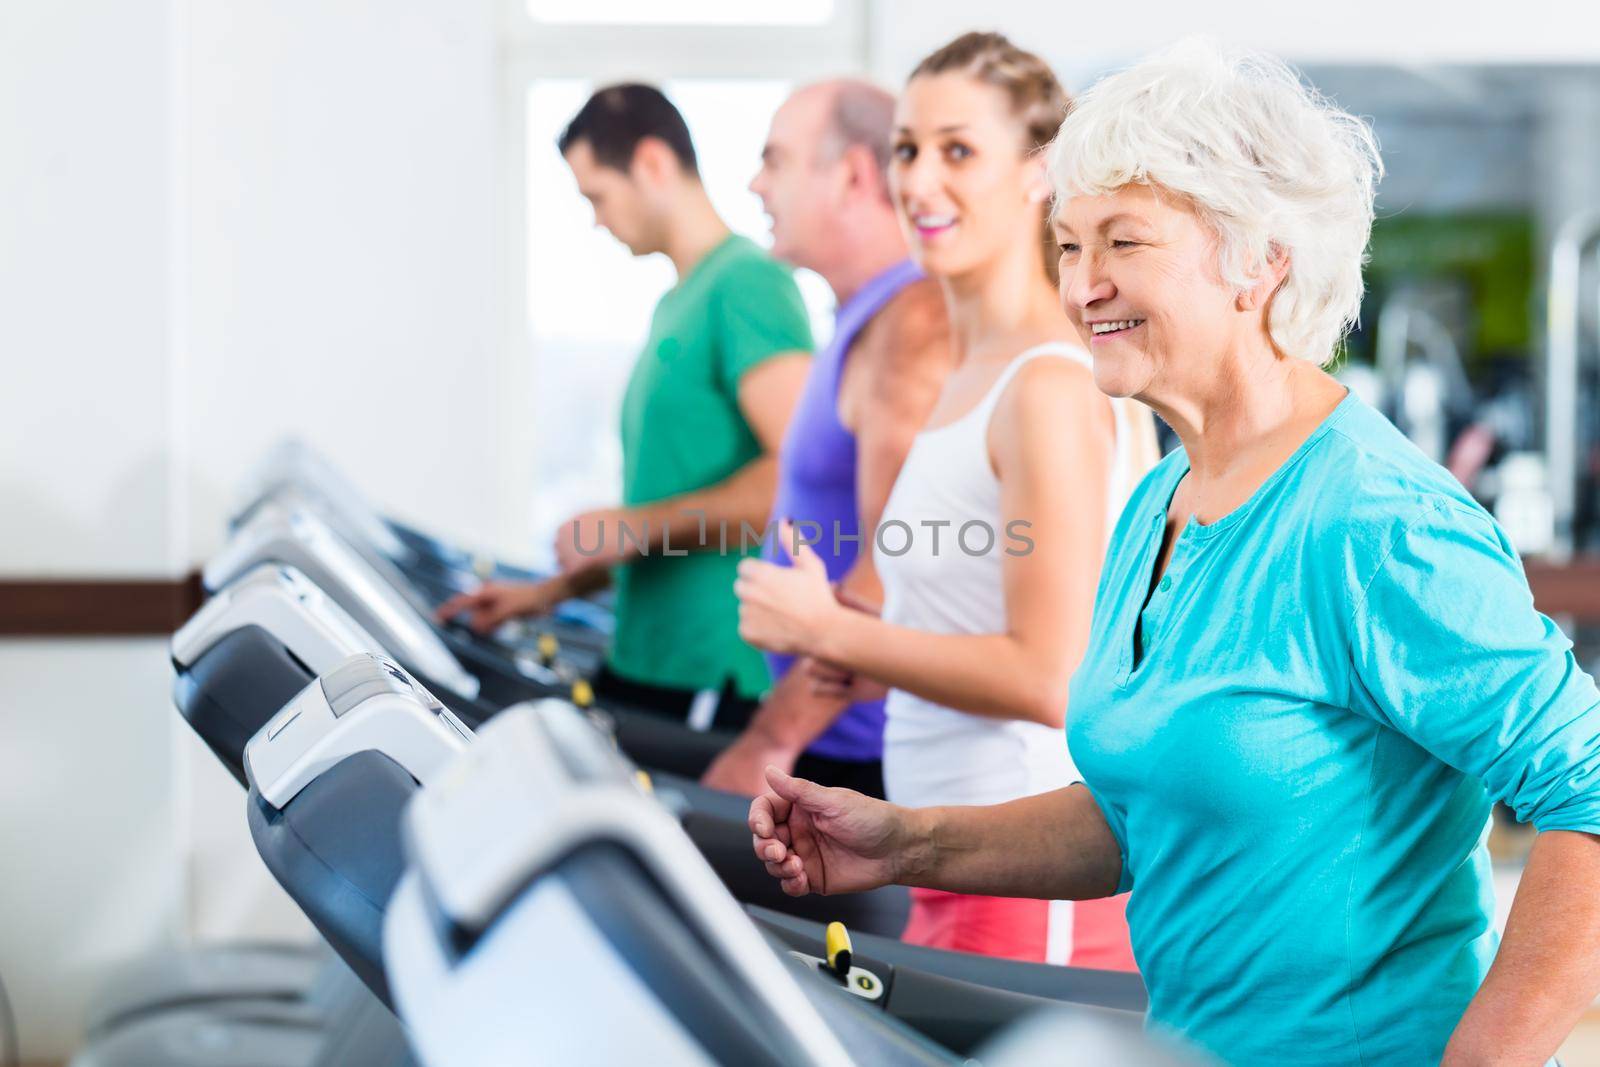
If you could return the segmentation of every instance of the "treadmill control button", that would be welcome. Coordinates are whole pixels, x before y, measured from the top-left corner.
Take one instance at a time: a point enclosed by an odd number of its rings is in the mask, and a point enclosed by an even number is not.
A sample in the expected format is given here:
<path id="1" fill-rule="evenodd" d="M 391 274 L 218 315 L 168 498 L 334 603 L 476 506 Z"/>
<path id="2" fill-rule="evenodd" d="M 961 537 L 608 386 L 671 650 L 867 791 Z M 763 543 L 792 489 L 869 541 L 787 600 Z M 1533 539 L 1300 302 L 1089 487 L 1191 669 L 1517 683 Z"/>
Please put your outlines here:
<path id="1" fill-rule="evenodd" d="M 789 949 L 789 956 L 807 966 L 814 968 L 840 984 L 845 990 L 853 995 L 872 1002 L 880 1002 L 885 995 L 885 987 L 883 981 L 875 973 L 860 967 L 853 967 L 844 975 L 837 975 L 832 972 L 825 960 L 794 949 Z"/>

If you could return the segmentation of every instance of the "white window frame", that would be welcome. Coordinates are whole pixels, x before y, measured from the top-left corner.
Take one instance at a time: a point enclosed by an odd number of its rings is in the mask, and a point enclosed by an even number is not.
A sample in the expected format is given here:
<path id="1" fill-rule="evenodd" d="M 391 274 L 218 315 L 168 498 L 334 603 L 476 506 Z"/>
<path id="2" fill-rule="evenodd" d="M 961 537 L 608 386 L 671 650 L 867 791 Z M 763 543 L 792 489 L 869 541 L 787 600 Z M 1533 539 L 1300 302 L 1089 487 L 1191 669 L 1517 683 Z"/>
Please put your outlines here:
<path id="1" fill-rule="evenodd" d="M 533 20 L 522 0 L 501 0 L 499 183 L 497 190 L 501 271 L 502 346 L 495 400 L 499 447 L 495 549 L 516 559 L 529 555 L 531 531 L 527 504 L 535 480 L 537 435 L 525 403 L 533 386 L 534 362 L 529 333 L 526 174 L 528 89 L 535 81 L 549 79 L 662 82 L 677 78 L 818 80 L 830 76 L 865 75 L 869 68 L 869 0 L 836 0 L 833 19 L 822 25 L 777 26 L 771 25 L 727 26 L 550 23 Z"/>

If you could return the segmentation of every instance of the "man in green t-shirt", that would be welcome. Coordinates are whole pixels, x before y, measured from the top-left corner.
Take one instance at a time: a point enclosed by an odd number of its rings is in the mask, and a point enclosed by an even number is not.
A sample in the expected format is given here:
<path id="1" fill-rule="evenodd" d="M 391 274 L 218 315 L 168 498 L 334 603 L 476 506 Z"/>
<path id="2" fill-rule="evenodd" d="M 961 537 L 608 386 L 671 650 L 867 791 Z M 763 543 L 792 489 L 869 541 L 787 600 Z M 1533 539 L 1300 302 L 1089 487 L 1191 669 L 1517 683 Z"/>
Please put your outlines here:
<path id="1" fill-rule="evenodd" d="M 777 452 L 806 377 L 812 341 L 805 309 L 789 271 L 748 240 L 731 233 L 713 207 L 701 182 L 688 129 L 677 109 L 655 88 L 630 83 L 596 91 L 560 136 L 559 147 L 600 224 L 637 256 L 665 254 L 674 265 L 678 281 L 655 308 L 649 337 L 629 380 L 621 415 L 624 468 L 622 506 L 579 514 L 562 525 L 556 547 L 560 573 L 534 584 L 492 583 L 443 605 L 441 616 L 468 612 L 473 627 L 486 632 L 512 616 L 545 612 L 561 601 L 615 583 L 616 626 L 612 649 L 595 689 L 603 694 L 686 717 L 697 704 L 721 727 L 738 729 L 771 681 L 763 657 L 739 639 L 733 583 L 739 561 L 760 548 L 744 531 L 765 529 L 774 496 Z"/>

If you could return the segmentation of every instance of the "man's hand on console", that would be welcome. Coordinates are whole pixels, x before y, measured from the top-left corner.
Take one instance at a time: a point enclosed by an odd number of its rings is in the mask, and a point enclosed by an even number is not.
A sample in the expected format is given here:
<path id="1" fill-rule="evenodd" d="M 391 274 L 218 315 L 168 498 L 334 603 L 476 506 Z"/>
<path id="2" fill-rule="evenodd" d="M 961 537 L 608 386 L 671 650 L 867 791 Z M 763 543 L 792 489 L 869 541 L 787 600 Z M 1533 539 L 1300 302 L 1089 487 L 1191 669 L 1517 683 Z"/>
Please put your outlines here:
<path id="1" fill-rule="evenodd" d="M 440 624 L 464 613 L 471 629 L 480 634 L 490 633 L 512 618 L 546 614 L 570 595 L 565 581 L 558 576 L 534 583 L 506 582 L 486 582 L 474 591 L 458 594 L 439 607 L 434 614 Z"/>

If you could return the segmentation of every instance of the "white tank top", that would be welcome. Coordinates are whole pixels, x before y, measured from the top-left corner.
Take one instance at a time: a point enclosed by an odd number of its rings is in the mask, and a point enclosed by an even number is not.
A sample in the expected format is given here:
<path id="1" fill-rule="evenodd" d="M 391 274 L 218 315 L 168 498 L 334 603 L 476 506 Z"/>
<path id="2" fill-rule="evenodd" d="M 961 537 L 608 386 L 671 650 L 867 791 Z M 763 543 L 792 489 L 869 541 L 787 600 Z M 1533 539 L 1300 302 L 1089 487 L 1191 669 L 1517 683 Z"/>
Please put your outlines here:
<path id="1" fill-rule="evenodd" d="M 1000 485 L 990 463 L 986 435 L 995 406 L 1016 373 L 1030 360 L 1050 355 L 1093 366 L 1083 349 L 1066 343 L 1047 343 L 1028 349 L 1012 359 L 974 408 L 950 424 L 917 435 L 885 505 L 874 558 L 885 592 L 883 619 L 895 624 L 941 634 L 1002 634 L 1008 626 L 1001 568 L 1008 548 L 1022 552 L 1028 546 L 1006 531 L 1000 511 Z M 998 803 L 1066 786 L 1079 778 L 1069 759 L 1063 731 L 1037 723 L 982 716 L 947 708 L 901 690 L 889 691 L 883 763 L 887 798 L 905 806 Z M 1125 401 L 1113 401 L 1115 434 L 1105 530 L 1108 536 L 1130 493 L 1145 472 Z"/>

